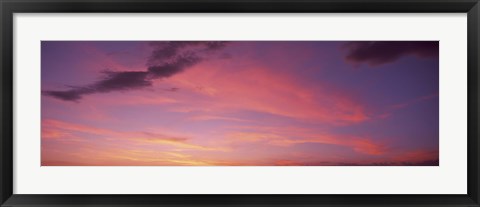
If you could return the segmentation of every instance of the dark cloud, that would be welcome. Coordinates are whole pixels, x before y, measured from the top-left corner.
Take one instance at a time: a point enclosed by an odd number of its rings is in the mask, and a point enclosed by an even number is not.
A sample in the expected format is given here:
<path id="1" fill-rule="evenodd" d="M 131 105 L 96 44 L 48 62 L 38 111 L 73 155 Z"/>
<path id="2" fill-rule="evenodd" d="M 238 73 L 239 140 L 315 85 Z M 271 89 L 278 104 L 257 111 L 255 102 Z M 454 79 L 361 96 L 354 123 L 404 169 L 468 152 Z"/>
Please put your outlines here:
<path id="1" fill-rule="evenodd" d="M 175 41 L 173 42 L 151 42 L 150 45 L 155 48 L 151 55 L 147 64 L 149 66 L 164 64 L 165 62 L 174 61 L 179 55 L 188 56 L 191 58 L 193 54 L 194 56 L 199 53 L 203 53 L 222 49 L 226 46 L 227 42 L 221 41 Z"/>
<path id="2" fill-rule="evenodd" d="M 107 92 L 119 90 L 125 90 L 141 88 L 151 86 L 151 81 L 147 79 L 148 72 L 135 71 L 128 71 L 124 72 L 107 72 L 107 77 L 102 80 L 94 84 L 90 87 L 93 92 Z"/>
<path id="3" fill-rule="evenodd" d="M 439 53 L 439 41 L 359 41 L 357 42 L 352 42 L 346 43 L 343 47 L 347 50 L 347 54 L 345 58 L 349 63 L 356 64 L 360 64 L 365 63 L 371 66 L 376 66 L 393 62 L 402 57 L 408 55 L 414 55 L 420 57 L 438 57 Z"/>
<path id="4" fill-rule="evenodd" d="M 149 75 L 153 78 L 166 78 L 171 76 L 182 71 L 187 68 L 192 66 L 196 64 L 202 60 L 202 58 L 194 54 L 186 54 L 188 55 L 183 55 L 178 57 L 172 62 L 166 63 L 159 65 L 155 65 L 148 67 L 148 71 Z"/>
<path id="5" fill-rule="evenodd" d="M 72 89 L 64 91 L 44 91 L 43 94 L 51 96 L 60 99 L 68 101 L 76 101 L 80 100 L 83 95 L 95 93 L 104 93 L 114 91 L 122 91 L 126 90 L 143 88 L 152 85 L 151 81 L 147 79 L 148 73 L 146 72 L 131 71 L 119 72 L 115 72 L 108 71 L 104 72 L 105 76 L 103 79 L 91 85 L 82 87 L 71 87 Z"/>
<path id="6" fill-rule="evenodd" d="M 146 64 L 148 70 L 144 71 L 128 71 L 116 72 L 108 71 L 104 72 L 104 77 L 100 80 L 90 85 L 78 87 L 73 87 L 69 90 L 59 91 L 43 91 L 43 94 L 52 97 L 67 101 L 79 101 L 84 95 L 96 93 L 105 93 L 115 91 L 123 91 L 135 89 L 139 89 L 151 86 L 154 79 L 167 78 L 179 73 L 192 66 L 200 62 L 209 56 L 209 53 L 222 49 L 226 46 L 226 42 L 212 41 L 173 41 L 167 42 L 164 41 L 160 42 L 151 42 L 150 45 L 154 48 Z"/>
<path id="7" fill-rule="evenodd" d="M 62 91 L 43 91 L 42 94 L 45 95 L 50 96 L 67 101 L 76 101 L 80 99 L 81 99 L 82 95 L 84 95 L 86 92 L 84 90 L 76 89 L 70 89 L 72 90 Z"/>

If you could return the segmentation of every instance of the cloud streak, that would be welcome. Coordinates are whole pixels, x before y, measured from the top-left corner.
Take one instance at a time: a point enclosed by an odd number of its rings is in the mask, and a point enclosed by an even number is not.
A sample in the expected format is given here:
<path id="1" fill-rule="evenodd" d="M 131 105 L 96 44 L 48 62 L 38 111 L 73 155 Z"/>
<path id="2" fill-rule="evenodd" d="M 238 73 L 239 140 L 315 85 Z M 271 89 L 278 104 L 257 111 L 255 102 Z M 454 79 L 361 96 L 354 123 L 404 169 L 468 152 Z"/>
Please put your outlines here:
<path id="1" fill-rule="evenodd" d="M 103 72 L 104 76 L 98 81 L 92 84 L 85 86 L 70 86 L 70 90 L 57 91 L 53 90 L 43 91 L 43 94 L 49 96 L 66 101 L 79 101 L 84 95 L 98 93 L 106 93 L 116 91 L 123 91 L 140 89 L 152 86 L 153 80 L 170 77 L 198 63 L 207 58 L 210 53 L 224 48 L 227 43 L 218 41 L 172 41 L 168 42 L 151 42 L 150 45 L 154 48 L 146 65 L 147 71 L 123 71 L 119 72 L 107 71 Z"/>
<path id="2" fill-rule="evenodd" d="M 348 63 L 355 64 L 367 64 L 371 66 L 377 66 L 390 63 L 395 61 L 403 56 L 412 55 L 419 57 L 438 57 L 439 53 L 439 41 L 408 41 L 410 42 L 402 41 L 358 41 L 356 42 L 349 42 L 344 44 L 343 46 L 347 51 L 345 59 Z"/>
<path id="3" fill-rule="evenodd" d="M 168 135 L 150 132 L 125 132 L 100 128 L 83 125 L 52 119 L 42 119 L 42 138 L 47 139 L 66 139 L 77 138 L 76 133 L 95 135 L 103 137 L 107 139 L 114 139 L 118 141 L 127 141 L 129 145 L 150 145 L 154 144 L 159 145 L 168 146 L 178 151 L 188 150 L 215 151 L 224 151 L 228 149 L 224 148 L 221 148 L 206 146 L 190 143 L 189 144 L 190 138 L 177 136 Z"/>
<path id="4" fill-rule="evenodd" d="M 388 147 L 383 143 L 374 141 L 370 138 L 366 137 L 351 136 L 322 133 L 301 128 L 295 127 L 285 127 L 281 128 L 277 127 L 269 127 L 265 128 L 259 127 L 253 127 L 246 131 L 239 131 L 228 134 L 227 136 L 232 143 L 245 143 L 262 142 L 273 146 L 288 147 L 295 145 L 312 143 L 337 145 L 349 148 L 359 153 L 373 155 L 381 155 L 386 153 Z"/>
<path id="5" fill-rule="evenodd" d="M 341 125 L 364 122 L 369 120 L 369 113 L 362 103 L 349 94 L 343 93 L 335 87 L 316 82 L 314 86 L 297 80 L 295 75 L 279 72 L 274 68 L 251 67 L 247 68 L 236 68 L 234 73 L 222 67 L 204 65 L 191 69 L 168 80 L 168 81 L 180 86 L 184 92 L 191 90 L 191 95 L 178 100 L 177 108 L 171 111 L 179 112 L 179 107 L 186 106 L 185 112 L 213 112 L 218 113 L 226 111 L 254 111 L 260 113 L 300 120 L 311 121 L 319 121 L 332 124 Z"/>
<path id="6" fill-rule="evenodd" d="M 102 166 L 271 166 L 279 165 L 312 166 L 420 165 L 438 167 L 438 80 L 438 59 L 415 52 L 405 52 L 394 62 L 383 63 L 389 70 L 355 70 L 355 64 L 363 64 L 362 68 L 371 68 L 367 59 L 362 62 L 348 62 L 344 60 L 349 48 L 342 48 L 347 42 L 304 41 L 300 42 L 267 41 L 209 42 L 177 42 L 105 41 L 83 42 L 68 41 L 56 43 L 42 44 L 42 93 L 49 89 L 51 94 L 42 95 L 41 133 L 42 165 L 53 166 L 69 165 Z M 125 51 L 129 54 L 107 56 L 113 51 Z M 230 54 L 232 58 L 223 60 L 221 54 Z"/>

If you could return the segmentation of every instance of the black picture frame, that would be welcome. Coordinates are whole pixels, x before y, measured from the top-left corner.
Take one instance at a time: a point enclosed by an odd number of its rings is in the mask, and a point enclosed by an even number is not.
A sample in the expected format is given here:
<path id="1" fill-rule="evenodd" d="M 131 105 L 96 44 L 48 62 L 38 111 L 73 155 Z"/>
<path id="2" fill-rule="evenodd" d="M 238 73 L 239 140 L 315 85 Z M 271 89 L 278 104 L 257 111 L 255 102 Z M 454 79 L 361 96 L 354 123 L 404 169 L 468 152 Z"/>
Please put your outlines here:
<path id="1" fill-rule="evenodd" d="M 479 22 L 480 5 L 478 0 L 320 0 L 83 0 L 0 0 L 1 16 L 1 43 L 0 60 L 2 68 L 0 90 L 1 109 L 0 172 L 0 200 L 1 206 L 174 206 L 178 207 L 189 206 L 248 206 L 252 207 L 269 206 L 410 206 L 480 206 L 479 175 L 479 131 L 478 122 L 479 104 L 478 100 L 479 84 Z M 213 195 L 48 195 L 31 195 L 13 194 L 13 110 L 15 106 L 13 102 L 13 13 L 116 13 L 118 12 L 153 13 L 157 12 L 176 13 L 196 12 L 201 13 L 255 13 L 259 12 L 272 13 L 314 13 L 318 12 L 341 13 L 467 13 L 468 23 L 468 174 L 468 193 L 464 195 L 384 195 L 326 195 Z"/>

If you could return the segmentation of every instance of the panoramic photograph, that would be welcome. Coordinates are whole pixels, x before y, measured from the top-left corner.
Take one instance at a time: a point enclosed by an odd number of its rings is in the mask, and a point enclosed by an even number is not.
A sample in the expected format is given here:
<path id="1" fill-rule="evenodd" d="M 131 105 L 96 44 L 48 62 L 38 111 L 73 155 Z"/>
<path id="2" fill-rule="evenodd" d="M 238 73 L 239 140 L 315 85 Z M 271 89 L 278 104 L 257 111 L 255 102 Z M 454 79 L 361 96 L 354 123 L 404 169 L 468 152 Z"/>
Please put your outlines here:
<path id="1" fill-rule="evenodd" d="M 41 166 L 439 166 L 439 41 L 41 41 Z"/>

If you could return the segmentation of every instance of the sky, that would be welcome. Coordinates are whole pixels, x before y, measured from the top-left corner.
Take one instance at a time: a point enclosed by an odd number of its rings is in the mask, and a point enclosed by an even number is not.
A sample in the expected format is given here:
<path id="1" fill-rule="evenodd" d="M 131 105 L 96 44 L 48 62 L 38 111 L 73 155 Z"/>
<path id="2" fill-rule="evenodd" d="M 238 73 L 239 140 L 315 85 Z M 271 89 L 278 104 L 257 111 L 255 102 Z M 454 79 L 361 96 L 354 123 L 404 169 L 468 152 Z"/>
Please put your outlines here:
<path id="1" fill-rule="evenodd" d="M 439 65 L 437 41 L 41 41 L 41 166 L 435 166 L 439 166 Z"/>

